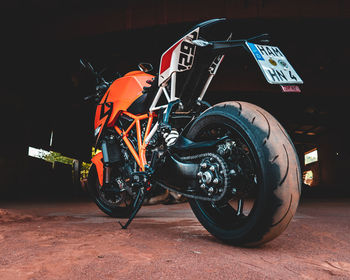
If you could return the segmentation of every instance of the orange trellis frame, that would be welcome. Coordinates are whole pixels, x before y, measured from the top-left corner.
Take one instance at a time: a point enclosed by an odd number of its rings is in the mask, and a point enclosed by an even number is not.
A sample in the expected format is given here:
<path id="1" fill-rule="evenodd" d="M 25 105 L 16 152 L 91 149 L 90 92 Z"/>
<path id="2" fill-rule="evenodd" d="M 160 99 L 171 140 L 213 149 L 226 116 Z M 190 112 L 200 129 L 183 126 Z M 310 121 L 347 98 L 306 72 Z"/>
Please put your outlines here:
<path id="1" fill-rule="evenodd" d="M 147 164 L 146 155 L 146 150 L 147 144 L 145 141 L 150 132 L 153 119 L 156 114 L 152 112 L 147 114 L 139 115 L 135 115 L 130 113 L 124 110 L 121 114 L 123 114 L 133 119 L 133 121 L 128 128 L 124 131 L 119 128 L 120 127 L 115 126 L 115 129 L 122 138 L 142 171 L 145 171 L 145 165 Z M 127 136 L 131 130 L 136 125 L 137 140 L 138 146 L 138 152 L 137 152 Z M 148 119 L 146 130 L 142 140 L 141 125 L 141 121 L 147 119 Z"/>

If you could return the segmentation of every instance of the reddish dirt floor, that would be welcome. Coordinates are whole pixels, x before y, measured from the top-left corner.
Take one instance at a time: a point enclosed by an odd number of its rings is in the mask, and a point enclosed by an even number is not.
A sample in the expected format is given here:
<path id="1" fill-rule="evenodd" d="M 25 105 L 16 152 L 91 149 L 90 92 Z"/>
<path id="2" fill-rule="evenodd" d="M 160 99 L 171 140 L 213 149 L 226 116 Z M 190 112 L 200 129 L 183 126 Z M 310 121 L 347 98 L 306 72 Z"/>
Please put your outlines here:
<path id="1" fill-rule="evenodd" d="M 204 230 L 193 215 L 188 204 L 144 206 L 128 230 L 122 230 L 116 220 L 108 217 L 98 210 L 94 204 L 88 201 L 70 202 L 35 202 L 2 202 L 0 206 L 0 279 L 129 279 L 350 279 L 350 199 L 309 199 L 301 203 L 296 215 L 286 231 L 274 241 L 257 248 L 243 248 L 226 245 L 217 240 Z"/>

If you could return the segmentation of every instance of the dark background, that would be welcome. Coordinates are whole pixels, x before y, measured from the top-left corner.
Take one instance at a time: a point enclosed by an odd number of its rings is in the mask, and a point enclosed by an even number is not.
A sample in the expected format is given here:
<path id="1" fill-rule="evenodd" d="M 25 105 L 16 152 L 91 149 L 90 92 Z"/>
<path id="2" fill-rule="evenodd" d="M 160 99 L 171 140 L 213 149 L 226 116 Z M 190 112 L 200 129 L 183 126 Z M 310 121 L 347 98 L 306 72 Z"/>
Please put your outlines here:
<path id="1" fill-rule="evenodd" d="M 279 87 L 267 84 L 252 56 L 242 50 L 226 57 L 205 98 L 213 104 L 228 100 L 244 100 L 259 105 L 272 113 L 290 133 L 298 152 L 303 170 L 312 169 L 314 174 L 313 190 L 333 195 L 350 194 L 347 174 L 349 163 L 348 102 L 350 94 L 348 89 L 350 54 L 348 32 L 350 25 L 350 4 L 347 0 L 293 1 L 261 0 L 173 1 L 168 0 L 136 1 L 29 0 L 25 1 L 14 0 L 1 3 L 1 52 L 0 115 L 1 119 L 0 180 L 1 198 L 27 196 L 34 193 L 48 195 L 73 194 L 71 167 L 57 164 L 54 170 L 49 163 L 27 156 L 29 146 L 55 151 L 80 160 L 89 161 L 91 153 L 94 110 L 94 104 L 83 102 L 83 97 L 90 94 L 93 87 L 93 80 L 80 71 L 79 58 L 86 57 L 99 70 L 106 68 L 104 75 L 109 79 L 137 68 L 138 62 L 151 62 L 157 70 L 161 54 L 192 26 L 207 19 L 226 17 L 228 21 L 227 30 L 233 33 L 233 39 L 245 38 L 262 33 L 269 33 L 273 39 L 271 44 L 279 46 L 304 81 L 301 94 L 281 93 Z M 304 152 L 317 147 L 319 154 L 319 162 L 304 167 Z M 52 130 L 54 134 L 53 145 L 48 146 Z"/>

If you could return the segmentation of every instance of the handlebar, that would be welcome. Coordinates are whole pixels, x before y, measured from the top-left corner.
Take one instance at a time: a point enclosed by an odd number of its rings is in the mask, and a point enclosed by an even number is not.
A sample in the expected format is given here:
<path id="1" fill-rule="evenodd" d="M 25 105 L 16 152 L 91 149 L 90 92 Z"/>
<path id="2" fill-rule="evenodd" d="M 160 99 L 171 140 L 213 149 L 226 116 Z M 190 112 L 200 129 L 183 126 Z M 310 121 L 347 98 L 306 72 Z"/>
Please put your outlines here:
<path id="1" fill-rule="evenodd" d="M 95 70 L 91 64 L 86 60 L 82 58 L 80 60 L 80 64 L 85 68 L 91 72 L 91 73 L 95 75 L 97 79 L 101 80 L 102 82 L 106 83 L 106 82 L 102 75 L 100 74 L 104 71 L 99 72 L 95 71 Z"/>
<path id="2" fill-rule="evenodd" d="M 96 78 L 96 93 L 95 95 L 91 95 L 84 97 L 84 100 L 87 101 L 94 98 L 98 102 L 103 95 L 106 91 L 110 85 L 112 83 L 107 82 L 101 74 L 103 71 L 100 72 L 100 73 L 96 71 L 95 70 L 91 64 L 91 63 L 86 60 L 82 58 L 80 60 L 80 64 L 86 69 L 90 71 Z"/>
<path id="3" fill-rule="evenodd" d="M 87 96 L 82 99 L 85 101 L 87 101 L 96 97 L 96 95 L 89 95 L 91 96 Z"/>

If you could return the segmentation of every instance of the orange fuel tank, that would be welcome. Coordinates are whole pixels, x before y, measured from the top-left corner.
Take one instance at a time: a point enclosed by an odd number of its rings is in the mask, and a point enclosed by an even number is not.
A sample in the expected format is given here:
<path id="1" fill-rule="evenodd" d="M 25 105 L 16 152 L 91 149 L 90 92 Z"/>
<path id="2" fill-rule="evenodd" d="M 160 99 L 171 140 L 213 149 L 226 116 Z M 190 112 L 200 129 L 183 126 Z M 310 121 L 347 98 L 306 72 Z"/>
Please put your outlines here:
<path id="1" fill-rule="evenodd" d="M 95 131 L 100 125 L 101 128 L 98 134 L 102 132 L 104 126 L 110 126 L 114 125 L 117 116 L 120 111 L 126 111 L 135 100 L 142 95 L 142 91 L 144 86 L 150 86 L 145 81 L 150 80 L 155 76 L 139 71 L 133 71 L 126 74 L 122 77 L 114 81 L 109 88 L 101 100 L 99 105 L 97 106 L 95 118 Z"/>

